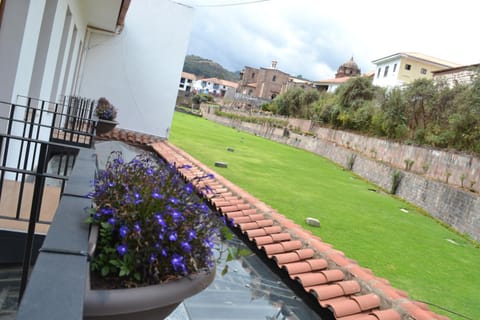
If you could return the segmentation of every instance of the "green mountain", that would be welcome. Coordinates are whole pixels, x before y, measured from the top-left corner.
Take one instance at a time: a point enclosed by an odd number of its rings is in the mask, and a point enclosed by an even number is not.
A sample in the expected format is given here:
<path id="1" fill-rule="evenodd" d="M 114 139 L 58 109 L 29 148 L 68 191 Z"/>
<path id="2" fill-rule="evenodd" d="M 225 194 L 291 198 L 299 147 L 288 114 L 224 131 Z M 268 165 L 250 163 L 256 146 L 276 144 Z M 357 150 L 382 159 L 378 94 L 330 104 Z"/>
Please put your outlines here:
<path id="1" fill-rule="evenodd" d="M 211 60 L 203 58 L 198 56 L 192 55 L 187 55 L 184 62 L 183 71 L 194 74 L 198 77 L 203 78 L 217 78 L 231 81 L 235 82 L 240 79 L 238 71 L 237 73 L 229 71 L 224 68 L 219 64 Z"/>

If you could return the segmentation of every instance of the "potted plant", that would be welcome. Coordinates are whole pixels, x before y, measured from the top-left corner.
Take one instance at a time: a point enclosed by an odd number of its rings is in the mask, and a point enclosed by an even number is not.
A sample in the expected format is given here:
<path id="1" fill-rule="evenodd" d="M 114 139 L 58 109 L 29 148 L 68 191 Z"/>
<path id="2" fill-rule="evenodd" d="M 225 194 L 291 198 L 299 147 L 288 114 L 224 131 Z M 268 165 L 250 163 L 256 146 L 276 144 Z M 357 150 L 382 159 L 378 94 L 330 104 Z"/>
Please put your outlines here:
<path id="1" fill-rule="evenodd" d="M 95 110 L 95 116 L 99 118 L 97 122 L 96 131 L 97 135 L 103 134 L 113 130 L 118 123 L 116 120 L 117 114 L 117 110 L 106 98 L 102 97 L 98 99 Z"/>
<path id="2" fill-rule="evenodd" d="M 90 280 L 87 284 L 84 307 L 84 317 L 90 319 L 162 319 L 175 309 L 182 300 L 204 289 L 213 281 L 215 274 L 215 258 L 212 251 L 218 235 L 218 226 L 215 214 L 197 195 L 192 184 L 184 182 L 173 165 L 163 164 L 148 154 L 139 155 L 129 162 L 124 161 L 120 152 L 112 152 L 104 170 L 99 171 L 94 183 L 94 189 L 90 194 L 95 206 L 88 221 L 93 226 L 98 227 L 98 238 L 93 240 L 97 245 L 90 250 L 95 252 L 91 260 Z"/>

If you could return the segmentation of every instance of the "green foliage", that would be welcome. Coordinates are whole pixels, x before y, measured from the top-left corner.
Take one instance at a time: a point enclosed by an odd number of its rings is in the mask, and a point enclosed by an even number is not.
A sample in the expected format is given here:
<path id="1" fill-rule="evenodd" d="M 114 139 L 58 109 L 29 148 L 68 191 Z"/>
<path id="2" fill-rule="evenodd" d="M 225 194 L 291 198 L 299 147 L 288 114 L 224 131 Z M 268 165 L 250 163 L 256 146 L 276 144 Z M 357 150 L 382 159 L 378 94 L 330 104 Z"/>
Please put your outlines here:
<path id="1" fill-rule="evenodd" d="M 219 64 L 211 60 L 203 58 L 198 56 L 192 55 L 186 55 L 183 70 L 185 72 L 191 73 L 201 78 L 217 78 L 235 82 L 240 79 L 239 72 L 232 72 L 225 69 Z"/>
<path id="2" fill-rule="evenodd" d="M 203 93 L 201 93 L 194 95 L 192 98 L 192 102 L 196 104 L 211 102 L 215 101 L 214 100 L 214 97 L 211 95 Z"/>
<path id="3" fill-rule="evenodd" d="M 230 113 L 222 111 L 216 110 L 215 115 L 245 122 L 267 125 L 279 128 L 285 128 L 288 124 L 288 120 L 281 119 L 269 117 L 253 116 L 247 116 L 242 114 Z"/>
<path id="4" fill-rule="evenodd" d="M 392 173 L 392 181 L 390 193 L 395 195 L 398 188 L 400 183 L 403 176 L 401 172 L 397 170 L 394 170 Z"/>
<path id="5" fill-rule="evenodd" d="M 375 94 L 375 88 L 372 84 L 371 79 L 367 77 L 351 77 L 347 82 L 343 84 L 337 89 L 336 94 L 338 95 L 339 103 L 343 109 L 351 110 L 356 110 L 363 106 L 366 101 L 371 101 Z"/>

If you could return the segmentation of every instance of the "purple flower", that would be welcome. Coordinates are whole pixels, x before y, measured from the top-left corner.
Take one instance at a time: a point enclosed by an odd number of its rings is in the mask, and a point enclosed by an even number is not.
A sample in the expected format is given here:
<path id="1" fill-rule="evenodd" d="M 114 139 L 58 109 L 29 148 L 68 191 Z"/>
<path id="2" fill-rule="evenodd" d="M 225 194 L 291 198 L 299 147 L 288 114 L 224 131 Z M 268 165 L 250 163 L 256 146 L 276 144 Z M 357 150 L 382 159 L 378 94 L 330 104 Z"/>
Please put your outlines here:
<path id="1" fill-rule="evenodd" d="M 171 262 L 173 269 L 178 272 L 179 271 L 183 272 L 181 273 L 186 273 L 186 268 L 185 264 L 183 260 L 183 257 L 177 254 L 174 254 L 172 257 Z"/>
<path id="2" fill-rule="evenodd" d="M 169 236 L 169 240 L 172 241 L 172 242 L 177 240 L 178 238 L 178 236 L 176 232 L 174 231 L 172 232 L 171 232 Z"/>
<path id="3" fill-rule="evenodd" d="M 146 170 L 146 174 L 149 175 L 153 175 L 154 174 L 154 170 L 150 168 L 147 168 Z"/>
<path id="4" fill-rule="evenodd" d="M 162 227 L 166 227 L 166 223 L 162 215 L 157 213 L 157 214 L 154 215 L 154 217 L 159 225 L 164 226 Z"/>
<path id="5" fill-rule="evenodd" d="M 180 222 L 178 221 L 184 220 L 184 218 L 181 212 L 177 210 L 173 210 L 171 213 L 171 215 L 173 219 L 176 222 Z"/>
<path id="6" fill-rule="evenodd" d="M 191 194 L 193 191 L 193 187 L 191 183 L 189 183 L 185 185 L 184 189 L 187 194 Z"/>
<path id="7" fill-rule="evenodd" d="M 172 196 L 172 197 L 169 198 L 169 201 L 174 204 L 178 204 L 179 200 L 176 198 Z"/>
<path id="8" fill-rule="evenodd" d="M 128 235 L 129 229 L 127 226 L 121 226 L 119 230 L 119 235 L 120 233 L 121 238 L 125 238 Z"/>
<path id="9" fill-rule="evenodd" d="M 188 233 L 188 241 L 190 241 L 194 239 L 196 239 L 196 234 L 195 230 L 190 230 Z"/>
<path id="10" fill-rule="evenodd" d="M 135 200 L 135 204 L 138 204 L 142 202 L 143 201 L 140 194 L 137 192 L 134 193 Z"/>
<path id="11" fill-rule="evenodd" d="M 134 225 L 133 229 L 136 231 L 134 232 L 141 233 L 141 229 L 142 230 L 139 223 L 137 221 Z"/>
<path id="12" fill-rule="evenodd" d="M 152 264 L 156 261 L 157 257 L 156 255 L 152 253 L 149 258 L 149 263 Z"/>
<path id="13" fill-rule="evenodd" d="M 114 226 L 115 226 L 116 222 L 116 219 L 112 217 L 113 218 L 109 218 L 107 222 L 111 225 Z"/>
<path id="14" fill-rule="evenodd" d="M 182 243 L 181 241 L 181 246 L 184 251 L 187 252 L 191 252 L 191 248 L 192 249 L 190 244 L 188 242 L 184 241 Z"/>
<path id="15" fill-rule="evenodd" d="M 120 256 L 123 256 L 126 252 L 127 254 L 128 248 L 126 245 L 122 244 L 117 247 L 117 252 L 118 252 Z"/>
<path id="16" fill-rule="evenodd" d="M 155 192 L 152 192 L 152 197 L 155 199 L 162 199 L 165 197 L 157 191 L 153 191 Z"/>

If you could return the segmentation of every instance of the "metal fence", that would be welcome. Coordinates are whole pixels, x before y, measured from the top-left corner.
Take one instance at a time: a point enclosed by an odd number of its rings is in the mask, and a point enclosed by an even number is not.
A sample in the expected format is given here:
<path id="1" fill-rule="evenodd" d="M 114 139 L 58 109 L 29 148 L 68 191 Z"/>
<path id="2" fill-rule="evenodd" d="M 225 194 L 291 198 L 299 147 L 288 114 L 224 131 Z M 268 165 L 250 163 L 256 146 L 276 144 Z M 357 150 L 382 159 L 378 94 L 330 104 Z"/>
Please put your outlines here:
<path id="1" fill-rule="evenodd" d="M 20 288 L 20 297 L 25 289 L 32 261 L 34 237 L 36 233 L 45 234 L 56 210 L 68 176 L 73 167 L 80 147 L 91 148 L 94 142 L 95 122 L 92 118 L 94 101 L 76 97 L 66 97 L 62 103 L 53 103 L 48 101 L 27 97 L 20 96 L 17 104 L 0 102 L 0 172 L 0 216 L 2 229 L 19 231 L 25 234 L 23 257 L 22 281 Z"/>

